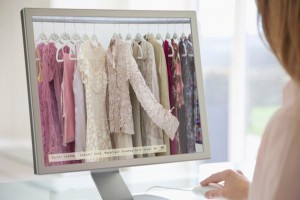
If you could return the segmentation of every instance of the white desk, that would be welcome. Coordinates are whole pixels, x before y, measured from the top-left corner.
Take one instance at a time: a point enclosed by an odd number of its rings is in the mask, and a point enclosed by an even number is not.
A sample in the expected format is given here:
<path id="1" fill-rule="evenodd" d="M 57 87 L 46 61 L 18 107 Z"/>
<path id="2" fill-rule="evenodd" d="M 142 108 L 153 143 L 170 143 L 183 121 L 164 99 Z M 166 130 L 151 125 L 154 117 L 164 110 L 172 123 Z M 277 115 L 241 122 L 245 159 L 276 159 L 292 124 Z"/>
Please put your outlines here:
<path id="1" fill-rule="evenodd" d="M 188 162 L 184 163 L 179 163 L 147 166 L 121 169 L 121 173 L 131 193 L 136 194 L 144 194 L 147 190 L 147 194 L 152 194 L 175 200 L 184 199 L 188 200 L 201 199 L 205 199 L 203 196 L 194 194 L 193 192 L 161 188 L 156 187 L 149 190 L 148 189 L 154 186 L 162 186 L 183 189 L 191 189 L 199 183 L 199 181 L 211 174 L 228 168 L 244 170 L 245 174 L 250 178 L 252 177 L 253 169 L 253 164 L 245 163 L 242 164 L 226 163 L 202 164 L 199 162 Z M 58 174 L 54 175 L 36 176 L 34 175 L 26 180 L 12 180 L 9 182 L 4 182 L 0 183 L 0 194 L 1 200 L 11 200 L 15 199 L 30 200 L 38 199 L 47 200 L 80 200 L 84 199 L 91 200 L 101 199 L 99 194 L 89 173 L 90 172 L 75 172 L 77 173 Z"/>

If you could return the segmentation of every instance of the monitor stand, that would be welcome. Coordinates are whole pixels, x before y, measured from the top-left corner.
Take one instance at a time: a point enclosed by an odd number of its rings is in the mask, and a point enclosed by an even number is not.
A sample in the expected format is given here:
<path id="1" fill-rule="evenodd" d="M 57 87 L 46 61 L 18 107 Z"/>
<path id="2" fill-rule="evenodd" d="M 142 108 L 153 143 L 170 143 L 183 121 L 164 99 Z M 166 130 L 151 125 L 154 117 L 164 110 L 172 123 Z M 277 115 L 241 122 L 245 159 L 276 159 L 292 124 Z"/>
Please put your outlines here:
<path id="1" fill-rule="evenodd" d="M 140 195 L 132 196 L 121 175 L 118 168 L 113 170 L 105 171 L 91 171 L 91 175 L 103 200 L 169 200 L 167 199 L 162 197 L 151 195 L 146 194 Z"/>

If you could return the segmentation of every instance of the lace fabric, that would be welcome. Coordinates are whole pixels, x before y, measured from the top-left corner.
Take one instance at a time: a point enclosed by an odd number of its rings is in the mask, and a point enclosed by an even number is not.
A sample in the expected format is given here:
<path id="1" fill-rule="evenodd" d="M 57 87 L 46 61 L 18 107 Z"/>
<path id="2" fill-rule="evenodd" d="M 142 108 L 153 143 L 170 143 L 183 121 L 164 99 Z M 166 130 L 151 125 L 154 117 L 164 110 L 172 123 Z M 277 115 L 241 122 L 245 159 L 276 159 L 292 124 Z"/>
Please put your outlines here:
<path id="1" fill-rule="evenodd" d="M 81 72 L 82 76 L 82 80 L 84 84 L 85 88 L 86 102 L 87 124 L 86 137 L 86 151 L 108 149 L 112 149 L 111 142 L 108 127 L 107 121 L 106 106 L 105 102 L 106 98 L 107 80 L 107 76 L 105 68 L 105 50 L 100 46 L 94 46 L 89 42 L 85 42 L 82 46 L 78 56 L 78 66 Z M 93 162 L 100 161 L 109 160 L 109 158 L 93 158 L 91 159 L 86 159 L 87 162 Z"/>
<path id="2" fill-rule="evenodd" d="M 165 130 L 169 137 L 173 140 L 176 131 L 179 125 L 178 120 L 168 110 L 164 109 L 162 105 L 160 105 L 151 92 L 136 63 L 132 56 L 129 44 L 119 39 L 116 39 L 111 42 L 109 49 L 107 51 L 107 65 L 109 85 L 109 119 L 110 131 L 117 133 L 123 132 L 127 134 L 134 134 L 132 113 L 132 109 L 129 94 L 129 83 L 130 83 L 141 105 L 155 124 L 159 127 Z"/>

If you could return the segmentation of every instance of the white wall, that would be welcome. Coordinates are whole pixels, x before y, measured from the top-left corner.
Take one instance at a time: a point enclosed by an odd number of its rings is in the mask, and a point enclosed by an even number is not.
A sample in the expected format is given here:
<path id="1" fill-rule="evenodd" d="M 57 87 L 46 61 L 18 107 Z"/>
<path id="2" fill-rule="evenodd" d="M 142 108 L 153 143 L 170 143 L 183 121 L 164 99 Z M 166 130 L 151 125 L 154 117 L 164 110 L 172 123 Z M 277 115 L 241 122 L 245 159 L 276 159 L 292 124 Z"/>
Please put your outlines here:
<path id="1" fill-rule="evenodd" d="M 29 113 L 27 95 L 26 78 L 22 34 L 21 29 L 20 10 L 24 7 L 47 7 L 50 5 L 48 0 L 43 0 L 39 1 L 35 0 L 1 0 L 0 7 L 0 34 L 1 38 L 0 53 L 0 124 L 0 141 L 5 138 L 22 138 L 30 140 L 30 134 Z"/>

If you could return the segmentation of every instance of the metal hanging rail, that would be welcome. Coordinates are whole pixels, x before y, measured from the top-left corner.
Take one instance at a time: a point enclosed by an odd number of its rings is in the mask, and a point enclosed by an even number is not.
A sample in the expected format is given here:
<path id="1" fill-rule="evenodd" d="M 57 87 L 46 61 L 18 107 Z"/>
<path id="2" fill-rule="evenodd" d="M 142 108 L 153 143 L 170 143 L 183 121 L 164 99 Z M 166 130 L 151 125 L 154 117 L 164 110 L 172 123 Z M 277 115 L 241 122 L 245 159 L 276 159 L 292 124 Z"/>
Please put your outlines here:
<path id="1" fill-rule="evenodd" d="M 59 16 L 33 16 L 32 19 L 33 22 L 38 22 L 69 23 L 80 23 L 101 24 L 190 24 L 192 19 L 188 18 L 131 18 L 125 17 L 127 18 L 117 17 L 79 17 Z"/>

